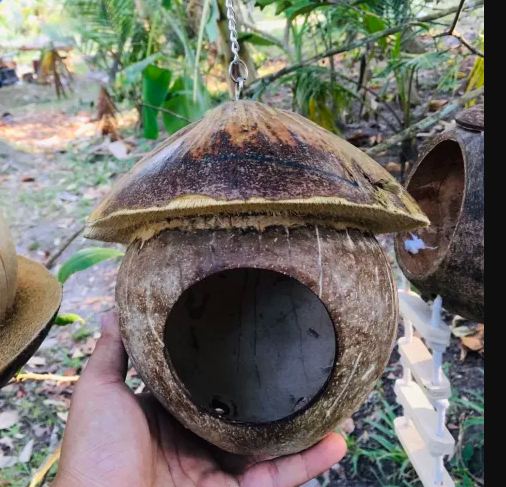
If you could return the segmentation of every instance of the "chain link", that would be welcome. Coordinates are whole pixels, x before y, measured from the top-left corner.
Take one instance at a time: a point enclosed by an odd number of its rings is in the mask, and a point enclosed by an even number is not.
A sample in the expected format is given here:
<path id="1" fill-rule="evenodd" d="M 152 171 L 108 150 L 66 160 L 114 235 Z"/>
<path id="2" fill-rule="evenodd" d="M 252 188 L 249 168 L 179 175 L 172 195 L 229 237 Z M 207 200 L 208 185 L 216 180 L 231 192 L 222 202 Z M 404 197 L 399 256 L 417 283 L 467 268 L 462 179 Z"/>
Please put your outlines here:
<path id="1" fill-rule="evenodd" d="M 227 17 L 229 22 L 231 48 L 234 58 L 230 65 L 229 71 L 231 78 L 236 85 L 236 100 L 239 100 L 245 83 L 249 76 L 248 67 L 240 57 L 240 46 L 238 38 L 236 15 L 233 0 L 226 0 Z"/>

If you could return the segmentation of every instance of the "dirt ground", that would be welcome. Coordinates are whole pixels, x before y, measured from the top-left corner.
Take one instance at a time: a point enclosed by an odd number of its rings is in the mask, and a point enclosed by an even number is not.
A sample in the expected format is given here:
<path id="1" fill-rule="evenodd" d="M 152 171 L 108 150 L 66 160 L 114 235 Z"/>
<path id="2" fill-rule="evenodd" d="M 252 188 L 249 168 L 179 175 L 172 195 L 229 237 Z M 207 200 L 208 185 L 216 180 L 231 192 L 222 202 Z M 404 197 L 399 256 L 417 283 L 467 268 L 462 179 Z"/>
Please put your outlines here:
<path id="1" fill-rule="evenodd" d="M 110 189 L 113 182 L 151 148 L 152 144 L 136 138 L 133 118 L 127 115 L 120 120 L 122 131 L 131 143 L 132 152 L 127 159 L 121 160 L 92 150 L 102 143 L 92 105 L 97 91 L 87 86 L 78 86 L 78 95 L 67 101 L 58 101 L 49 88 L 18 86 L 0 90 L 0 206 L 10 223 L 20 254 L 45 263 L 66 238 L 80 228 L 91 210 Z M 46 459 L 61 440 L 67 417 L 73 386 L 28 382 L 9 386 L 0 393 L 0 410 L 13 409 L 19 412 L 19 420 L 14 426 L 0 435 L 0 455 L 14 459 L 32 442 L 33 451 L 28 462 L 3 469 L 0 481 L 2 487 L 25 487 L 33 473 Z M 85 324 L 78 323 L 65 328 L 54 328 L 38 353 L 25 370 L 34 372 L 67 375 L 79 374 L 93 350 L 98 336 L 100 315 L 114 306 L 114 292 L 118 263 L 110 262 L 71 278 L 65 287 L 62 313 L 77 313 L 86 320 Z M 376 429 L 369 421 L 381 421 L 379 414 L 387 404 L 397 412 L 393 387 L 401 371 L 398 355 L 394 352 L 390 365 L 377 389 L 353 418 L 353 430 L 350 434 L 350 455 L 341 465 L 321 479 L 321 485 L 345 487 L 369 487 L 405 485 L 418 485 L 411 471 L 397 481 L 394 473 L 399 467 L 394 454 L 384 456 L 378 478 L 378 461 L 373 453 L 381 453 L 382 447 L 375 439 Z M 454 385 L 456 398 L 470 397 L 468 391 L 484 396 L 484 356 L 472 353 L 462 362 L 460 341 L 455 338 L 447 359 L 447 371 Z M 379 131 L 386 134 L 387 129 L 380 124 L 356 124 L 347 128 L 346 136 L 368 142 Z M 452 430 L 458 440 L 463 421 L 477 412 L 470 408 L 462 408 L 454 404 L 449 422 Z M 63 255 L 60 262 L 78 250 L 98 244 L 77 238 Z M 132 369 L 127 381 L 136 390 L 142 384 Z M 381 239 L 385 250 L 392 256 L 391 237 Z M 395 152 L 382 158 L 383 163 L 398 159 Z M 354 474 L 354 456 L 363 451 L 367 455 L 359 455 Z M 460 479 L 465 478 L 460 470 L 453 470 Z"/>

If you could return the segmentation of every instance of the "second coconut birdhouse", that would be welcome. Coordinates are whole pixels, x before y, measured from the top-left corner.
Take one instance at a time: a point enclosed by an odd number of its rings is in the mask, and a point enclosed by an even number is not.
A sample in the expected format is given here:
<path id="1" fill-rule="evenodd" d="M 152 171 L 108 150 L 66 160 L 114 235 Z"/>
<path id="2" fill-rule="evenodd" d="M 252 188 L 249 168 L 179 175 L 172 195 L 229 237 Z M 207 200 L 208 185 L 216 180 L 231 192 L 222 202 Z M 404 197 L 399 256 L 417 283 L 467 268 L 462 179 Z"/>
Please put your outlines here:
<path id="1" fill-rule="evenodd" d="M 41 265 L 25 258 L 17 255 L 9 228 L 0 211 L 0 388 L 7 384 L 10 379 L 23 367 L 37 350 L 47 335 L 54 321 L 62 300 L 62 288 L 58 281 Z"/>
<path id="2" fill-rule="evenodd" d="M 430 224 L 416 203 L 378 164 L 353 146 L 298 115 L 253 102 L 227 103 L 172 137 L 125 176 L 89 219 L 87 237 L 130 244 L 118 278 L 117 297 L 122 333 L 127 350 L 142 378 L 160 401 L 186 427 L 222 449 L 239 454 L 283 455 L 299 452 L 315 444 L 351 415 L 368 395 L 387 364 L 395 340 L 398 318 L 397 286 L 389 263 L 373 234 L 406 231 Z"/>
<path id="3" fill-rule="evenodd" d="M 396 239 L 397 258 L 402 271 L 425 297 L 432 298 L 439 294 L 443 297 L 446 308 L 468 319 L 485 322 L 485 194 L 484 188 L 485 162 L 485 107 L 481 105 L 462 112 L 457 118 L 456 127 L 443 133 L 433 141 L 414 169 L 407 184 L 407 189 L 429 216 L 432 225 L 415 234 L 399 234 Z M 412 253 L 406 243 L 412 242 L 413 236 L 427 248 Z"/>

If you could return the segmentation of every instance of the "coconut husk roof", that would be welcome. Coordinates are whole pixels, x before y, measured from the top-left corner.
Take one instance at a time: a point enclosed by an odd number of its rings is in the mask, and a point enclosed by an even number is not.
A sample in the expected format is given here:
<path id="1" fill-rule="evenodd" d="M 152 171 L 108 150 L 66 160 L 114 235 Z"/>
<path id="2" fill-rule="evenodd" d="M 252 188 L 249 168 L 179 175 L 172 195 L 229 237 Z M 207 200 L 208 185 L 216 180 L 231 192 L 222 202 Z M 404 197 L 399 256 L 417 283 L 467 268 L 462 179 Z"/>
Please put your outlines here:
<path id="1" fill-rule="evenodd" d="M 26 363 L 37 350 L 48 333 L 61 304 L 62 296 L 62 288 L 58 281 L 41 265 L 23 257 L 17 256 L 8 226 L 0 213 L 0 387 L 4 386 Z"/>
<path id="2" fill-rule="evenodd" d="M 258 102 L 242 101 L 227 103 L 211 111 L 200 121 L 185 128 L 170 138 L 123 177 L 90 217 L 86 232 L 88 238 L 112 242 L 129 243 L 145 229 L 154 226 L 186 227 L 191 219 L 212 218 L 216 225 L 227 226 L 238 217 L 267 216 L 325 221 L 332 225 L 364 229 L 376 233 L 408 231 L 429 225 L 429 221 L 417 204 L 389 173 L 359 149 L 301 116 L 291 112 L 272 108 Z"/>

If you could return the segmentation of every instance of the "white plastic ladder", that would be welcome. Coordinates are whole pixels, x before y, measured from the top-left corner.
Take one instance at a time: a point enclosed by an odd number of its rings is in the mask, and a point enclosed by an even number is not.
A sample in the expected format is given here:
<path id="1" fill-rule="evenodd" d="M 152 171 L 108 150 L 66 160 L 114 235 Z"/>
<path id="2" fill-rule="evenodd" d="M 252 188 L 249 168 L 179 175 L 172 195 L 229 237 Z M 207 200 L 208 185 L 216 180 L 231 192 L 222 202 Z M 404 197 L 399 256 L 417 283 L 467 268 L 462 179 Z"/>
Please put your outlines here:
<path id="1" fill-rule="evenodd" d="M 396 432 L 414 467 L 425 487 L 456 487 L 445 467 L 444 457 L 453 455 L 456 443 L 446 426 L 446 420 L 451 394 L 451 385 L 443 370 L 443 356 L 451 342 L 451 329 L 442 321 L 442 297 L 437 297 L 432 308 L 418 295 L 410 291 L 409 284 L 406 279 L 404 289 L 399 289 L 400 310 L 405 322 L 405 336 L 399 340 L 399 350 L 404 371 L 403 378 L 398 380 L 395 388 L 398 402 L 404 408 L 404 415 L 395 421 Z M 415 328 L 428 345 L 414 335 Z"/>

